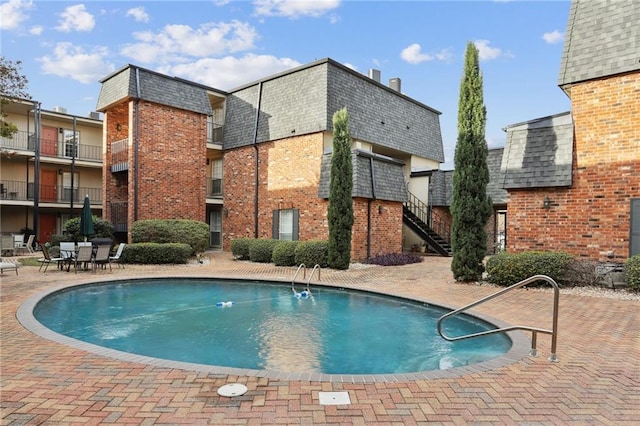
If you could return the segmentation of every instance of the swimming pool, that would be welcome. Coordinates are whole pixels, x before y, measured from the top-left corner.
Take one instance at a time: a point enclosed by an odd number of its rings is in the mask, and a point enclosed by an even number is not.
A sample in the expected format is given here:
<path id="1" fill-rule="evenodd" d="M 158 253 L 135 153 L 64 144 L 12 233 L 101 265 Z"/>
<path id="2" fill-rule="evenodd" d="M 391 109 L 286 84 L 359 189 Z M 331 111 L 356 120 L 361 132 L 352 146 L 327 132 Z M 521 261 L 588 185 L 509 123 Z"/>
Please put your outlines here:
<path id="1" fill-rule="evenodd" d="M 33 303 L 33 316 L 49 329 L 68 337 L 122 352 L 198 365 L 211 365 L 257 371 L 273 371 L 335 375 L 399 374 L 447 369 L 478 364 L 502 355 L 512 347 L 512 339 L 502 334 L 457 342 L 446 342 L 437 335 L 435 320 L 448 310 L 429 304 L 363 292 L 325 287 L 314 287 L 310 298 L 294 298 L 290 286 L 281 283 L 235 280 L 188 279 L 139 279 L 69 287 L 52 293 Z M 451 336 L 495 327 L 471 315 L 447 320 L 445 331 Z M 228 301 L 234 302 L 228 307 L 215 306 Z"/>

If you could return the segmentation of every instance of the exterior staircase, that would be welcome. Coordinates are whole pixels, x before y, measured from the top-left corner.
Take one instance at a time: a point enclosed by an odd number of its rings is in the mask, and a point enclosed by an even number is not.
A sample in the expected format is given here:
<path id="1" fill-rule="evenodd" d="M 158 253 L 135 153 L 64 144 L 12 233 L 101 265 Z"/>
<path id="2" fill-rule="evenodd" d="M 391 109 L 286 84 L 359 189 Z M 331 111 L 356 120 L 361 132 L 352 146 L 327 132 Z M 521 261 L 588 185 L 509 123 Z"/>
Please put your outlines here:
<path id="1" fill-rule="evenodd" d="M 413 194 L 408 194 L 409 200 L 403 204 L 403 222 L 421 238 L 422 238 L 431 249 L 442 256 L 451 256 L 452 254 L 449 237 L 450 233 L 450 224 L 445 221 L 431 212 L 428 206 Z"/>

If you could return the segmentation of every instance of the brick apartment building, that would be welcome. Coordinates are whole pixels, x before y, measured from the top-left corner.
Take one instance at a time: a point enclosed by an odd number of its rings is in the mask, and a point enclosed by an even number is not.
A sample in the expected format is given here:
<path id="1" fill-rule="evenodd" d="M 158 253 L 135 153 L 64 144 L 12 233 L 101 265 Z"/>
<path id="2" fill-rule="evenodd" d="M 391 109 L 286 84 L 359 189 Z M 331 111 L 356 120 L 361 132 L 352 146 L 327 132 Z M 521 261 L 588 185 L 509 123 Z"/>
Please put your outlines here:
<path id="1" fill-rule="evenodd" d="M 12 235 L 26 236 L 34 232 L 36 242 L 47 242 L 52 234 L 62 234 L 64 222 L 70 218 L 79 216 L 85 195 L 89 195 L 92 211 L 97 216 L 102 216 L 102 121 L 97 113 L 92 113 L 85 117 L 67 114 L 65 108 L 57 107 L 52 110 L 43 110 L 38 101 L 15 98 L 4 98 L 2 108 L 4 119 L 17 127 L 17 132 L 10 136 L 0 138 L 0 228 L 3 251 L 12 246 Z"/>
<path id="2" fill-rule="evenodd" d="M 429 171 L 437 168 L 444 158 L 439 121 L 439 112 L 400 93 L 400 79 L 391 79 L 389 86 L 381 84 L 376 69 L 365 76 L 329 59 L 323 59 L 252 83 L 227 92 L 129 65 L 103 79 L 97 109 L 104 113 L 104 216 L 122 233 L 128 232 L 133 221 L 154 218 L 187 218 L 209 222 L 211 230 L 211 246 L 228 250 L 232 238 L 245 237 L 307 240 L 328 238 L 327 210 L 332 142 L 332 119 L 334 112 L 344 107 L 348 109 L 352 148 L 354 187 L 353 194 L 355 218 L 352 246 L 352 259 L 362 259 L 382 253 L 401 251 L 408 240 L 421 238 L 403 224 L 404 204 L 409 194 L 426 206 L 429 192 Z"/>
<path id="3" fill-rule="evenodd" d="M 503 186 L 509 193 L 507 231 L 507 249 L 513 252 L 536 249 L 563 251 L 593 260 L 622 259 L 640 253 L 640 40 L 640 2 L 626 2 L 573 0 L 570 10 L 558 84 L 571 100 L 571 112 L 507 126 L 507 141 L 502 162 Z"/>

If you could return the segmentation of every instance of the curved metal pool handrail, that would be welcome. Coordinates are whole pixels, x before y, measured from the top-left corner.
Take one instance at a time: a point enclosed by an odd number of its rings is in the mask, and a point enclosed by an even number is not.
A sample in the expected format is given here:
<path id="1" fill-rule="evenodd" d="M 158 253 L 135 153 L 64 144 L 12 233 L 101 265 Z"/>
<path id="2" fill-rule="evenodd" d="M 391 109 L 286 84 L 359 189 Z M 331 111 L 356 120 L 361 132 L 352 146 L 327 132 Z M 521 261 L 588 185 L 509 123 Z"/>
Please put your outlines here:
<path id="1" fill-rule="evenodd" d="M 294 294 L 296 293 L 295 286 L 295 281 L 301 269 L 304 271 L 303 278 L 306 277 L 306 267 L 304 263 L 301 263 L 298 267 L 297 271 L 296 272 L 292 281 L 292 287 L 291 287 Z"/>
<path id="2" fill-rule="evenodd" d="M 313 275 L 316 270 L 318 271 L 318 280 L 321 280 L 321 268 L 319 264 L 316 264 L 313 268 L 308 279 L 306 285 L 307 283 L 306 289 L 309 294 L 310 292 L 310 287 L 309 289 L 311 278 L 312 280 Z"/>
<path id="3" fill-rule="evenodd" d="M 497 292 L 441 316 L 437 322 L 437 328 L 438 332 L 442 338 L 448 341 L 455 341 L 508 331 L 517 330 L 526 330 L 532 332 L 532 344 L 530 354 L 532 356 L 536 356 L 537 333 L 551 334 L 551 353 L 549 360 L 553 362 L 558 361 L 556 354 L 558 319 L 559 293 L 559 288 L 557 283 L 551 278 L 545 275 L 535 275 L 510 286 Z M 551 330 L 519 325 L 489 330 L 481 332 L 461 336 L 451 337 L 444 334 L 442 330 L 442 323 L 446 318 L 450 317 L 495 298 L 514 289 L 522 287 L 538 280 L 542 280 L 551 284 L 554 289 L 554 294 L 552 328 Z"/>

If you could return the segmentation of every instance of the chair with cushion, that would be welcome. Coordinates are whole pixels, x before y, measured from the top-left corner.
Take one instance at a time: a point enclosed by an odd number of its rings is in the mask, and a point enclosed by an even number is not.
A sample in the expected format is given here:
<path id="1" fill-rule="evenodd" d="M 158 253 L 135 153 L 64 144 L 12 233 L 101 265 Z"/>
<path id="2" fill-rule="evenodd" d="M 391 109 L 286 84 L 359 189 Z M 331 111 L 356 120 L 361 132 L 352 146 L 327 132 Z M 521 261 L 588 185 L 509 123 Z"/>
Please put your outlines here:
<path id="1" fill-rule="evenodd" d="M 61 264 L 61 262 L 66 262 L 66 259 L 62 257 L 51 257 L 51 256 L 48 249 L 46 245 L 42 245 L 43 258 L 37 260 L 41 263 L 39 270 L 41 270 L 42 266 L 46 265 L 45 268 L 44 272 L 45 274 L 48 267 L 50 263 L 55 263 L 59 265 Z"/>
<path id="2" fill-rule="evenodd" d="M 17 264 L 10 262 L 3 261 L 0 257 L 0 274 L 2 274 L 5 269 L 12 270 L 10 269 L 14 269 L 16 273 L 17 276 L 18 274 L 18 269 Z"/>
<path id="3" fill-rule="evenodd" d="M 126 243 L 122 243 L 118 245 L 118 249 L 115 255 L 109 257 L 110 262 L 114 262 L 118 264 L 118 267 L 121 267 L 120 260 L 124 247 L 126 246 Z M 122 268 L 124 268 L 124 265 L 122 265 Z"/>

